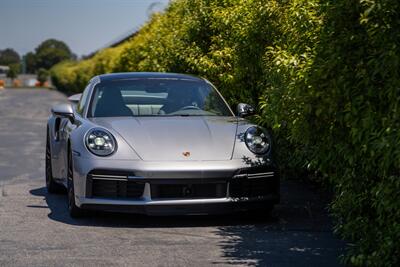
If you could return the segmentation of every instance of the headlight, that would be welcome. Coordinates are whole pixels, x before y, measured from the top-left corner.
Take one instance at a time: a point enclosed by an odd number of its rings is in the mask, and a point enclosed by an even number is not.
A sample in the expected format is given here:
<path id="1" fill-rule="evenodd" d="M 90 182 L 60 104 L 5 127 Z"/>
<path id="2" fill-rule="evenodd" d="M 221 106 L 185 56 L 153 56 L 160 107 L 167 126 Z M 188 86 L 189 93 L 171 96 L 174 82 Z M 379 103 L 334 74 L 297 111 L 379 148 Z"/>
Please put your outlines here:
<path id="1" fill-rule="evenodd" d="M 247 146 L 250 151 L 256 154 L 265 154 L 270 149 L 271 143 L 269 136 L 266 131 L 259 127 L 253 127 L 255 126 L 248 128 L 245 134 L 245 142 Z"/>
<path id="2" fill-rule="evenodd" d="M 94 154 L 98 156 L 108 156 L 115 152 L 116 148 L 116 142 L 114 137 L 109 132 L 104 129 L 98 128 L 94 128 L 90 130 L 89 130 L 86 136 L 86 145 L 89 150 Z"/>

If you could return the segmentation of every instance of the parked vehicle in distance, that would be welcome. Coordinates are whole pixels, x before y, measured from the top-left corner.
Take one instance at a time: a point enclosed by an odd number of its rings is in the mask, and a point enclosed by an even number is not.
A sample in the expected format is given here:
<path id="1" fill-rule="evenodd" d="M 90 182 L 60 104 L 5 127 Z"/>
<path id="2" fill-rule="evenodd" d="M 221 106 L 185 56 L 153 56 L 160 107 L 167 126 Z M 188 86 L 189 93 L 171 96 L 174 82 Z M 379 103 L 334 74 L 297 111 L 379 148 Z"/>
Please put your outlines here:
<path id="1" fill-rule="evenodd" d="M 160 215 L 225 213 L 237 211 L 254 210 L 268 212 L 279 200 L 279 178 L 273 158 L 271 137 L 267 130 L 242 118 L 254 114 L 254 109 L 246 104 L 239 104 L 236 117 L 216 88 L 207 80 L 189 75 L 166 73 L 117 73 L 97 76 L 90 81 L 77 102 L 77 95 L 70 98 L 77 105 L 63 104 L 53 107 L 47 126 L 46 165 L 46 184 L 48 192 L 57 193 L 67 188 L 69 213 L 73 218 L 82 215 L 84 210 L 91 209 Z"/>

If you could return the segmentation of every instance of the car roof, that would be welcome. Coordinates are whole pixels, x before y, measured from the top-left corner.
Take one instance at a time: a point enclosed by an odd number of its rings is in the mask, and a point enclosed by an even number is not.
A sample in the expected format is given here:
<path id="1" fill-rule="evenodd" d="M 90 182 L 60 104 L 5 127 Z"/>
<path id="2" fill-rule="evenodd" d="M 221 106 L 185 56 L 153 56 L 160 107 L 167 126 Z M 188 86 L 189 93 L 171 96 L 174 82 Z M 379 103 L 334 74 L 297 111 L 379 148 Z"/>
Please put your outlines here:
<path id="1" fill-rule="evenodd" d="M 192 75 L 184 74 L 171 73 L 153 72 L 127 72 L 123 73 L 114 73 L 98 75 L 92 79 L 100 79 L 101 82 L 106 81 L 122 80 L 129 79 L 172 79 L 185 80 L 200 81 L 204 81 L 203 79 Z"/>

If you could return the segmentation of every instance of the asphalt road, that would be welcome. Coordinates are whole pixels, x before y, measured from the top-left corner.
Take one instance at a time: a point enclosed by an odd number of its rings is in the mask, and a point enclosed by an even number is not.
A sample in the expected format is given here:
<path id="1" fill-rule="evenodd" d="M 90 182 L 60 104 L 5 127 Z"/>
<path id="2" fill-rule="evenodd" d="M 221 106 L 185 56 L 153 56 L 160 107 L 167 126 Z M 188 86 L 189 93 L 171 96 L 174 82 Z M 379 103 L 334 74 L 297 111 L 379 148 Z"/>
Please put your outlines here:
<path id="1" fill-rule="evenodd" d="M 277 207 L 270 218 L 261 220 L 242 215 L 226 216 L 160 217 L 152 217 L 106 213 L 97 213 L 83 219 L 72 219 L 67 215 L 66 195 L 49 195 L 44 186 L 45 124 L 52 104 L 67 101 L 63 95 L 54 91 L 34 89 L 14 89 L 0 91 L 0 266 L 112 266 L 116 265 L 129 266 L 324 266 L 339 266 L 338 256 L 344 253 L 345 243 L 337 239 L 332 232 L 332 226 L 326 210 L 326 197 L 315 189 L 298 182 L 288 181 L 282 183 L 282 204 Z"/>

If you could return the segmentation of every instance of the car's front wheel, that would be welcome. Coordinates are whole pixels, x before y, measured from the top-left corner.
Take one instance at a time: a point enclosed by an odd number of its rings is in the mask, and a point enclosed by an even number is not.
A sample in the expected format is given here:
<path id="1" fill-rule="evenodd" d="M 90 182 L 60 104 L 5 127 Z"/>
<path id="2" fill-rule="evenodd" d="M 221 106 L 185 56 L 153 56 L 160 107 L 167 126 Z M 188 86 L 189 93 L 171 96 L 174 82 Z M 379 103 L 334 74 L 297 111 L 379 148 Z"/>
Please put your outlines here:
<path id="1" fill-rule="evenodd" d="M 52 173 L 51 153 L 50 142 L 50 138 L 48 133 L 47 132 L 46 145 L 45 163 L 45 167 L 46 187 L 48 192 L 51 193 L 62 193 L 66 192 L 62 185 L 59 184 L 54 181 Z"/>
<path id="2" fill-rule="evenodd" d="M 84 215 L 84 211 L 76 205 L 75 200 L 75 194 L 73 178 L 73 167 L 72 154 L 70 150 L 69 149 L 68 156 L 68 178 L 67 182 L 68 200 L 68 210 L 71 217 L 76 218 L 82 217 Z"/>

